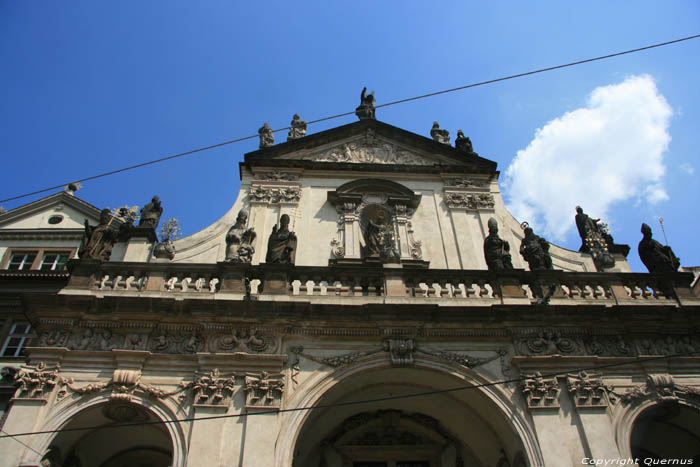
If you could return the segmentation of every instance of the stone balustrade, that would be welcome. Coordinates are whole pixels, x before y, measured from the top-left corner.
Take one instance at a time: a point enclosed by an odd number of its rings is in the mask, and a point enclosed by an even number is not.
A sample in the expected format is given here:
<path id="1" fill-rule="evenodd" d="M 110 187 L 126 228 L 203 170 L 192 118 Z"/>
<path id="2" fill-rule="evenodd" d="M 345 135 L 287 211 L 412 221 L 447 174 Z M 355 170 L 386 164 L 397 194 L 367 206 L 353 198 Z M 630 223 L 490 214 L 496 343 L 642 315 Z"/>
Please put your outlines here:
<path id="1" fill-rule="evenodd" d="M 287 296 L 293 300 L 312 300 L 316 297 L 374 301 L 384 298 L 404 298 L 419 303 L 459 304 L 468 302 L 483 305 L 503 303 L 593 304 L 606 305 L 622 304 L 669 305 L 679 303 L 700 305 L 700 299 L 691 288 L 692 273 L 649 274 L 643 273 L 591 273 L 556 271 L 535 271 L 515 270 L 496 273 L 484 270 L 454 270 L 351 265 L 322 267 L 231 263 L 199 264 L 97 262 L 76 260 L 71 265 L 71 275 L 68 288 L 86 288 L 104 293 L 129 291 L 186 295 L 238 294 L 263 300 L 270 296 Z"/>

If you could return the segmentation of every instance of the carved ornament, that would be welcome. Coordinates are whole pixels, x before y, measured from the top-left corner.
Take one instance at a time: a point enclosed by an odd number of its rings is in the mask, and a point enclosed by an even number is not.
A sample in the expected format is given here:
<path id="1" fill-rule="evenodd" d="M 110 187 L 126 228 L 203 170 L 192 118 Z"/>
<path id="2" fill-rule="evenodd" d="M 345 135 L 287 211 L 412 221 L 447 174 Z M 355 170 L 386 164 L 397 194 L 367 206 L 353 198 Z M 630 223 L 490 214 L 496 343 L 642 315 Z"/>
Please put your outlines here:
<path id="1" fill-rule="evenodd" d="M 181 392 L 182 388 L 169 392 L 151 385 L 141 382 L 141 372 L 138 370 L 130 370 L 118 369 L 114 371 L 111 381 L 96 383 L 91 383 L 84 386 L 75 386 L 73 378 L 62 378 L 61 382 L 63 386 L 59 393 L 59 398 L 65 396 L 68 389 L 77 394 L 83 395 L 111 390 L 109 397 L 112 400 L 127 402 L 131 402 L 134 395 L 137 391 L 152 397 L 162 399 Z"/>
<path id="2" fill-rule="evenodd" d="M 57 364 L 49 368 L 41 361 L 37 366 L 22 365 L 16 372 L 14 378 L 14 382 L 18 387 L 14 397 L 17 399 L 44 399 L 47 394 L 51 392 L 58 382 L 58 374 L 61 366 Z"/>
<path id="3" fill-rule="evenodd" d="M 576 374 L 569 374 L 565 377 L 568 390 L 577 408 L 596 407 L 607 407 L 606 395 L 614 390 L 612 385 L 605 385 L 598 374 L 582 371 Z"/>
<path id="4" fill-rule="evenodd" d="M 280 407 L 284 388 L 283 374 L 279 373 L 275 374 L 270 374 L 265 371 L 258 373 L 247 373 L 245 377 L 246 408 L 269 408 L 274 409 Z"/>
<path id="5" fill-rule="evenodd" d="M 531 375 L 525 375 L 524 381 L 521 384 L 521 389 L 524 396 L 530 409 L 541 408 L 559 408 L 559 403 L 558 398 L 560 390 L 556 378 L 544 378 L 540 372 L 536 372 Z"/>
<path id="6" fill-rule="evenodd" d="M 651 400 L 659 402 L 676 402 L 682 400 L 700 409 L 700 388 L 676 384 L 673 376 L 666 374 L 653 374 L 647 376 L 647 380 L 645 386 L 637 386 L 621 394 L 614 393 L 623 404 L 631 404 L 639 402 L 643 400 Z"/>
<path id="7" fill-rule="evenodd" d="M 548 330 L 543 330 L 535 336 L 517 341 L 517 347 L 522 354 L 529 355 L 558 355 L 575 354 L 579 352 L 579 347 L 574 340 L 561 336 L 559 332 Z"/>
<path id="8" fill-rule="evenodd" d="M 493 195 L 489 193 L 472 193 L 448 192 L 445 195 L 445 201 L 449 209 L 460 208 L 476 210 L 483 209 L 494 209 L 495 203 Z"/>
<path id="9" fill-rule="evenodd" d="M 269 172 L 256 174 L 255 177 L 256 180 L 273 181 L 299 181 L 299 175 L 295 174 L 274 170 Z"/>
<path id="10" fill-rule="evenodd" d="M 188 383 L 181 383 L 180 387 L 191 391 L 193 395 L 193 403 L 196 405 L 216 405 L 225 406 L 229 404 L 235 388 L 235 373 L 228 376 L 223 376 L 220 372 L 218 368 L 214 368 L 211 372 L 200 374 L 192 381 Z"/>
<path id="11" fill-rule="evenodd" d="M 301 195 L 301 189 L 297 186 L 273 186 L 253 185 L 250 189 L 249 194 L 250 202 L 253 203 L 276 204 L 296 204 L 299 202 Z"/>
<path id="12" fill-rule="evenodd" d="M 464 177 L 460 178 L 453 178 L 445 180 L 444 184 L 446 187 L 459 188 L 488 188 L 488 183 L 484 181 L 480 180 L 473 179 L 468 177 Z"/>

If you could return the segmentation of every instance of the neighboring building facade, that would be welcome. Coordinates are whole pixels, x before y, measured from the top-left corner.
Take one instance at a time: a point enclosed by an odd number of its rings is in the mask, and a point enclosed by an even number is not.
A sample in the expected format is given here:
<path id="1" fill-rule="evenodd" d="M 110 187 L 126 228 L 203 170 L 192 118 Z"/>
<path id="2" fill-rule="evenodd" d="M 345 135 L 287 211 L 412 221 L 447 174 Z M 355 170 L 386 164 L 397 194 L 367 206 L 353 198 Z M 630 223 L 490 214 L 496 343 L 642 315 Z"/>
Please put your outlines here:
<path id="1" fill-rule="evenodd" d="M 16 370 L 26 359 L 25 349 L 31 345 L 36 334 L 22 304 L 22 296 L 37 291 L 54 294 L 66 285 L 68 280 L 67 261 L 75 257 L 84 233 L 84 220 L 94 223 L 100 218 L 98 209 L 74 196 L 74 190 L 67 190 L 0 214 L 0 280 L 4 281 L 0 300 L 0 366 L 3 370 L 0 386 L 0 421 L 4 419 L 5 410 L 16 389 L 13 378 Z"/>
<path id="2" fill-rule="evenodd" d="M 499 191 L 496 164 L 477 155 L 462 139 L 454 149 L 435 128 L 432 140 L 372 119 L 358 109 L 361 121 L 304 137 L 291 131 L 289 142 L 271 146 L 265 128 L 261 128 L 261 150 L 247 154 L 240 166 L 241 192 L 232 209 L 217 223 L 172 245 L 159 244 L 146 224 L 118 237 L 108 262 L 87 258 L 69 261 L 71 273 L 65 288 L 3 291 L 17 273 L 0 275 L 1 295 L 17 300 L 36 335 L 27 351 L 29 362 L 15 377 L 19 386 L 2 430 L 12 433 L 50 432 L 0 441 L 1 466 L 116 466 L 127 465 L 311 467 L 418 467 L 580 465 L 590 459 L 666 456 L 700 461 L 700 366 L 699 305 L 690 273 L 631 274 L 623 248 L 608 248 L 614 263 L 601 272 L 593 255 L 549 245 L 554 270 L 532 271 L 518 252 L 525 233 L 506 209 Z M 507 241 L 514 270 L 488 270 L 484 241 Z M 498 221 L 498 239 L 488 232 L 491 217 Z M 204 417 L 208 420 L 176 423 L 148 423 Z M 96 226 L 100 213 L 94 211 L 89 223 Z M 20 264 L 13 255 L 4 264 Z M 104 428 L 122 422 L 130 427 Z"/>

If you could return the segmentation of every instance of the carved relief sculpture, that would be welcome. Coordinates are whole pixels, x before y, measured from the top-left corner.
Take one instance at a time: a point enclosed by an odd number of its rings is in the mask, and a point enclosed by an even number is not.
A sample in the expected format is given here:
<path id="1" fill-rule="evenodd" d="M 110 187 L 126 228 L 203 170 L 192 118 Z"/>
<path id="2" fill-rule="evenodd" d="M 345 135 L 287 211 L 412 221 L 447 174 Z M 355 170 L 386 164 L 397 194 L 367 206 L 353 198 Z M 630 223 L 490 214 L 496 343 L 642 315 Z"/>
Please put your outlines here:
<path id="1" fill-rule="evenodd" d="M 312 156 L 309 159 L 322 162 L 359 163 L 387 164 L 410 165 L 429 165 L 433 163 L 432 161 L 422 157 L 416 153 L 398 147 L 392 144 L 386 143 L 379 141 L 361 141 L 347 143 Z"/>
<path id="2" fill-rule="evenodd" d="M 250 263 L 255 250 L 253 244 L 257 235 L 252 228 L 246 228 L 248 216 L 248 212 L 242 209 L 238 214 L 236 222 L 229 230 L 226 236 L 226 243 L 227 247 L 225 261 L 228 262 L 237 262 Z"/>
<path id="3" fill-rule="evenodd" d="M 287 141 L 290 141 L 302 138 L 307 135 L 306 134 L 307 125 L 306 121 L 301 120 L 299 114 L 294 114 L 293 119 L 290 124 L 290 130 L 288 133 Z"/>
<path id="4" fill-rule="evenodd" d="M 294 204 L 299 202 L 301 195 L 301 189 L 297 186 L 266 186 L 256 185 L 250 187 L 250 194 L 251 202 L 259 202 L 271 204 L 278 204 L 283 203 Z"/>
<path id="5" fill-rule="evenodd" d="M 112 224 L 114 218 L 111 214 L 109 209 L 102 209 L 100 216 L 100 223 L 96 226 L 91 226 L 86 218 L 85 223 L 85 231 L 83 239 L 78 252 L 78 256 L 82 259 L 91 259 L 105 261 L 109 261 L 113 246 L 117 239 L 118 233 L 117 229 Z"/>
<path id="6" fill-rule="evenodd" d="M 258 134 L 260 139 L 259 147 L 260 149 L 273 146 L 274 144 L 274 133 L 267 122 L 258 130 Z"/>
<path id="7" fill-rule="evenodd" d="M 355 113 L 357 117 L 361 120 L 371 119 L 375 119 L 375 104 L 374 91 L 368 94 L 366 92 L 367 87 L 364 87 L 361 93 L 361 101 L 360 105 L 356 108 Z"/>
<path id="8" fill-rule="evenodd" d="M 161 217 L 163 210 L 161 202 L 158 196 L 154 196 L 150 203 L 146 204 L 141 210 L 139 224 L 139 226 L 152 227 L 150 228 L 156 229 Z"/>
<path id="9" fill-rule="evenodd" d="M 434 141 L 444 144 L 450 145 L 449 131 L 445 129 L 441 129 L 438 122 L 436 120 L 432 126 L 431 131 L 430 129 L 430 134 Z"/>
<path id="10" fill-rule="evenodd" d="M 510 252 L 510 248 L 509 244 L 498 236 L 498 226 L 497 222 L 493 217 L 488 220 L 489 233 L 484 242 L 484 253 L 486 262 L 489 270 L 493 271 L 508 270 L 513 269 Z"/>
<path id="11" fill-rule="evenodd" d="M 266 263 L 290 264 L 294 264 L 296 252 L 297 240 L 295 233 L 289 231 L 289 225 L 290 219 L 287 214 L 283 214 L 280 218 L 280 223 L 274 226 L 268 241 L 268 248 L 266 258 Z"/>
<path id="12" fill-rule="evenodd" d="M 643 237 L 638 246 L 638 252 L 641 260 L 647 268 L 650 273 L 671 272 L 677 271 L 680 264 L 680 259 L 674 253 L 670 246 L 664 246 L 652 238 L 652 230 L 647 224 L 643 223 L 641 229 Z"/>

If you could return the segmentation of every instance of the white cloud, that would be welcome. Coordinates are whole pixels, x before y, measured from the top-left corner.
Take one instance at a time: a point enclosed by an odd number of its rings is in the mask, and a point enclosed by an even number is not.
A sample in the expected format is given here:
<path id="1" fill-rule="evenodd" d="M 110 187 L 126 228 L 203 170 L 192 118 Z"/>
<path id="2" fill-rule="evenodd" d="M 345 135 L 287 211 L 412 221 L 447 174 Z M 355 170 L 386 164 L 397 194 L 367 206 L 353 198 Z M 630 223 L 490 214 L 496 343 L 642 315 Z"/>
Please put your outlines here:
<path id="1" fill-rule="evenodd" d="M 567 113 L 551 121 L 536 131 L 535 137 L 524 150 L 520 150 L 506 171 L 504 183 L 509 208 L 519 221 L 526 221 L 558 240 L 562 240 L 574 227 L 574 207 L 580 204 L 588 214 L 608 220 L 608 209 L 613 203 L 637 197 L 653 204 L 669 199 L 662 182 L 665 171 L 663 155 L 671 139 L 668 130 L 672 110 L 664 98 L 658 91 L 651 76 L 631 76 L 620 84 L 598 87 L 590 95 L 586 106 Z"/>
<path id="2" fill-rule="evenodd" d="M 679 166 L 681 170 L 682 170 L 688 174 L 689 175 L 693 175 L 694 173 L 694 168 L 691 164 L 687 163 L 684 163 Z"/>

